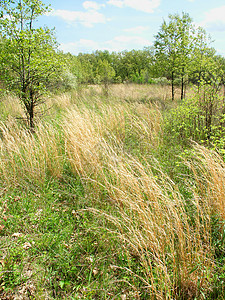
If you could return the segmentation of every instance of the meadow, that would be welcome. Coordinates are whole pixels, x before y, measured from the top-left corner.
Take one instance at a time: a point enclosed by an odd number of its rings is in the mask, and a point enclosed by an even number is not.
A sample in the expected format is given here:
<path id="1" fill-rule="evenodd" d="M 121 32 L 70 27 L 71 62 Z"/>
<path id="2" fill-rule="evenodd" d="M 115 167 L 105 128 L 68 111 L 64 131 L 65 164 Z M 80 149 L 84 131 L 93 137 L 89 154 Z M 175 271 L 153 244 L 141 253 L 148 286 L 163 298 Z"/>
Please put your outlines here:
<path id="1" fill-rule="evenodd" d="M 155 299 L 225 299 L 225 270 L 224 266 L 225 236 L 225 179 L 224 146 L 222 121 L 223 97 L 221 92 L 215 100 L 209 139 L 209 128 L 203 125 L 208 115 L 209 94 L 204 91 L 204 99 L 193 89 L 189 88 L 186 94 L 186 100 L 180 100 L 179 89 L 173 102 L 170 98 L 170 86 L 156 85 L 116 84 L 109 87 L 107 97 L 100 86 L 81 87 L 67 93 L 48 97 L 38 109 L 35 132 L 31 133 L 26 127 L 24 111 L 18 99 L 12 95 L 3 96 L 0 101 L 0 279 L 0 299 L 11 299 Z"/>

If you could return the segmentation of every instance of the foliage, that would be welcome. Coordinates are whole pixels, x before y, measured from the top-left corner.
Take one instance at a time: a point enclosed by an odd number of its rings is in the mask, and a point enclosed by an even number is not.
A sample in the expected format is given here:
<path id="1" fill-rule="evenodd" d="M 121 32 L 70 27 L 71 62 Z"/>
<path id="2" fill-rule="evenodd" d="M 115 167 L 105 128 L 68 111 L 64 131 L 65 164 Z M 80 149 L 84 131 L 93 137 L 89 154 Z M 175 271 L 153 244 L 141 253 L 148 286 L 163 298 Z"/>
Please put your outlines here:
<path id="1" fill-rule="evenodd" d="M 179 106 L 170 112 L 167 117 L 165 123 L 165 138 L 175 143 L 189 144 L 191 139 L 192 140 L 199 142 L 206 139 L 205 124 L 205 118 L 202 111 L 196 98 L 186 100 Z"/>
<path id="2" fill-rule="evenodd" d="M 199 143 L 206 143 L 208 144 L 213 143 L 217 140 L 217 145 L 219 145 L 218 141 L 216 137 L 218 135 L 223 138 L 222 130 L 221 126 L 223 122 L 223 98 L 220 89 L 216 86 L 211 85 L 206 83 L 202 81 L 194 97 L 191 97 L 182 102 L 179 106 L 171 111 L 168 115 L 166 119 L 165 126 L 165 138 L 168 138 L 175 143 L 179 143 L 185 145 L 190 144 L 190 140 L 195 141 Z"/>
<path id="3" fill-rule="evenodd" d="M 150 79 L 150 83 L 157 84 L 159 84 L 163 86 L 171 84 L 170 83 L 170 81 L 165 77 L 159 77 L 157 78 L 152 78 Z"/>
<path id="4" fill-rule="evenodd" d="M 150 84 L 161 81 L 161 78 L 166 78 L 167 82 L 172 84 L 172 98 L 175 98 L 175 90 L 179 87 L 181 99 L 185 98 L 185 95 L 189 82 L 199 86 L 202 80 L 206 82 L 217 75 L 221 83 L 224 81 L 224 63 L 222 58 L 216 55 L 215 51 L 211 46 L 211 39 L 201 27 L 196 28 L 193 24 L 191 17 L 184 12 L 181 16 L 177 14 L 169 15 L 169 22 L 164 21 L 158 33 L 155 37 L 155 42 L 153 47 L 146 47 L 142 50 L 136 50 L 116 52 L 102 51 L 98 50 L 89 54 L 80 54 L 76 56 L 69 53 L 63 55 L 67 62 L 68 72 L 77 78 L 77 84 L 96 84 L 105 81 L 101 71 L 103 62 L 107 65 L 107 69 L 111 68 L 112 76 L 108 82 L 113 83 L 127 83 Z"/>
<path id="5" fill-rule="evenodd" d="M 0 61 L 2 68 L 1 75 L 8 88 L 16 93 L 19 97 L 26 113 L 30 128 L 34 129 L 34 118 L 36 106 L 42 101 L 47 87 L 52 80 L 56 78 L 61 70 L 60 60 L 55 51 L 57 45 L 52 31 L 47 28 L 34 28 L 34 21 L 41 15 L 50 9 L 39 0 L 27 0 L 7 1 L 3 0 L 0 5 L 1 13 L 1 23 L 2 35 L 0 51 L 1 51 L 1 57 Z"/>
<path id="6" fill-rule="evenodd" d="M 98 63 L 98 65 L 96 71 L 96 81 L 98 81 L 98 83 L 102 83 L 104 86 L 104 91 L 107 96 L 108 94 L 108 86 L 110 82 L 112 82 L 113 77 L 115 76 L 115 72 L 113 68 L 109 63 L 107 60 L 100 60 Z"/>
<path id="7" fill-rule="evenodd" d="M 94 83 L 103 82 L 105 77 L 102 71 L 102 64 L 105 64 L 107 69 L 111 69 L 110 82 L 119 83 L 126 81 L 140 83 L 149 83 L 149 78 L 154 76 L 153 61 L 153 49 L 147 47 L 142 50 L 138 50 L 126 51 L 116 53 L 114 52 L 110 53 L 107 51 L 96 51 L 91 54 L 84 54 L 80 53 L 78 56 L 74 56 L 68 53 L 64 55 L 67 60 L 68 57 L 68 67 L 73 74 L 77 77 L 79 83 L 84 84 L 92 84 Z"/>
<path id="8" fill-rule="evenodd" d="M 162 68 L 164 73 L 168 75 L 171 80 L 172 86 L 172 100 L 174 100 L 174 81 L 176 77 L 181 77 L 182 84 L 181 89 L 181 100 L 184 96 L 184 75 L 188 73 L 192 54 L 194 46 L 194 28 L 192 24 L 192 20 L 188 14 L 183 13 L 181 17 L 177 14 L 173 15 L 169 15 L 169 21 L 168 25 L 165 20 L 161 26 L 160 30 L 156 36 L 155 44 L 156 53 L 156 57 L 158 65 Z"/>

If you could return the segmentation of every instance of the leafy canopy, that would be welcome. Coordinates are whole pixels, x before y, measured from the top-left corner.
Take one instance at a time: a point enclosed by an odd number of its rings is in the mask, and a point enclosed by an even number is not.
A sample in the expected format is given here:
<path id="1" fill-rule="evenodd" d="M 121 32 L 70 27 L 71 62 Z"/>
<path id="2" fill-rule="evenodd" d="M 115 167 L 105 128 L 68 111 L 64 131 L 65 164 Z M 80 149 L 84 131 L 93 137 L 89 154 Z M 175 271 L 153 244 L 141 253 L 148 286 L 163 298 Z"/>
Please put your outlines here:
<path id="1" fill-rule="evenodd" d="M 49 7 L 45 5 L 39 0 L 3 0 L 0 4 L 0 24 L 2 34 L 0 44 L 0 51 L 1 77 L 9 89 L 14 91 L 19 96 L 28 118 L 30 127 L 34 127 L 33 118 L 34 120 L 35 107 L 41 102 L 50 81 L 60 74 L 61 66 L 57 52 L 57 45 L 53 30 L 41 27 L 35 28 L 34 23 L 39 16 L 49 11 Z"/>

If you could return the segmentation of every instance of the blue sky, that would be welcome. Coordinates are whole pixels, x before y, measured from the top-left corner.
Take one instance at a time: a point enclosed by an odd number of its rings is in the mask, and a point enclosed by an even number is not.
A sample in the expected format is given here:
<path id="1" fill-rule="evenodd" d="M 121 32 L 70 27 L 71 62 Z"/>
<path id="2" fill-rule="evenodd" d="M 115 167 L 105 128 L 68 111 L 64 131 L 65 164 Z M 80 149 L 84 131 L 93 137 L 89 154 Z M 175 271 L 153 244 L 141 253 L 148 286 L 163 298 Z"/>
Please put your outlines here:
<path id="1" fill-rule="evenodd" d="M 164 19 L 167 20 L 169 14 L 187 12 L 193 19 L 194 23 L 205 28 L 214 41 L 212 45 L 219 54 L 225 55 L 225 0 L 124 0 L 97 0 L 93 1 L 79 0 L 41 0 L 46 4 L 51 4 L 52 11 L 49 15 L 43 16 L 39 19 L 39 24 L 46 25 L 51 28 L 55 27 L 57 40 L 59 42 L 61 50 L 75 54 L 80 52 L 87 53 L 97 50 L 122 51 L 122 50 L 143 49 L 143 47 L 152 45 L 154 41 L 154 35 L 156 35 Z"/>

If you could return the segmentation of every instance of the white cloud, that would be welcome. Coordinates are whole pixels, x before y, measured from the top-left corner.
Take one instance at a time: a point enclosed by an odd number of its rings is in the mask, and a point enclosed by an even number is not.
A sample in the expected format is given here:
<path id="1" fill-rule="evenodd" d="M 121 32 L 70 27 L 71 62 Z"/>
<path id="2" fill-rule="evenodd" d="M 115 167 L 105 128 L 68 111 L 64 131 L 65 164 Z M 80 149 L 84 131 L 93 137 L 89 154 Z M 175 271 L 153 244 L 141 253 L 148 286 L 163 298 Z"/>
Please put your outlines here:
<path id="1" fill-rule="evenodd" d="M 135 49 L 141 49 L 146 46 L 150 46 L 152 43 L 151 44 L 150 40 L 143 38 L 139 36 L 130 36 L 120 35 L 122 36 L 118 36 L 113 39 L 109 41 L 105 42 L 106 49 L 110 51 L 122 51 L 128 49 L 128 50 Z"/>
<path id="2" fill-rule="evenodd" d="M 124 1 L 122 0 L 110 0 L 106 3 L 122 8 L 124 4 Z"/>
<path id="3" fill-rule="evenodd" d="M 75 54 L 77 54 L 81 52 L 91 52 L 97 49 L 99 49 L 99 44 L 96 42 L 92 40 L 82 39 L 78 40 L 80 41 L 67 43 L 63 43 L 60 45 L 60 49 L 64 51 L 65 53 L 68 52 Z"/>
<path id="4" fill-rule="evenodd" d="M 49 14 L 52 16 L 56 16 L 62 19 L 68 23 L 71 24 L 75 24 L 79 23 L 85 26 L 86 27 L 93 27 L 94 24 L 101 23 L 106 23 L 106 22 L 108 19 L 102 14 L 98 12 L 93 10 L 89 11 L 81 12 L 83 11 L 78 11 L 60 10 L 54 10 Z"/>
<path id="5" fill-rule="evenodd" d="M 126 29 L 123 30 L 126 32 L 134 34 L 140 34 L 144 32 L 145 31 L 149 30 L 149 27 L 147 26 L 139 26 L 135 27 Z"/>
<path id="6" fill-rule="evenodd" d="M 98 10 L 102 8 L 100 7 L 105 7 L 105 4 L 98 4 L 97 2 L 91 1 L 86 1 L 83 3 L 83 7 L 88 10 Z"/>
<path id="7" fill-rule="evenodd" d="M 149 13 L 153 13 L 156 8 L 159 7 L 160 3 L 161 0 L 108 0 L 107 3 L 121 8 L 124 7 L 129 7 L 137 10 L 142 11 Z"/>
<path id="8" fill-rule="evenodd" d="M 212 9 L 209 11 L 205 13 L 205 18 L 199 25 L 208 29 L 212 31 L 225 31 L 225 5 L 223 6 Z"/>
<path id="9" fill-rule="evenodd" d="M 146 46 L 149 46 L 153 44 L 149 40 L 142 38 L 138 36 L 128 36 L 122 35 L 114 38 L 114 39 L 103 42 L 97 42 L 92 40 L 80 39 L 80 40 L 76 42 L 64 43 L 60 45 L 60 49 L 64 51 L 65 52 L 70 52 L 74 54 L 77 54 L 81 52 L 84 53 L 90 53 L 96 50 L 107 50 L 111 52 L 114 51 L 119 51 L 137 49 L 142 49 Z"/>
<path id="10" fill-rule="evenodd" d="M 223 49 L 216 49 L 218 54 L 224 56 L 225 58 L 225 50 Z"/>

